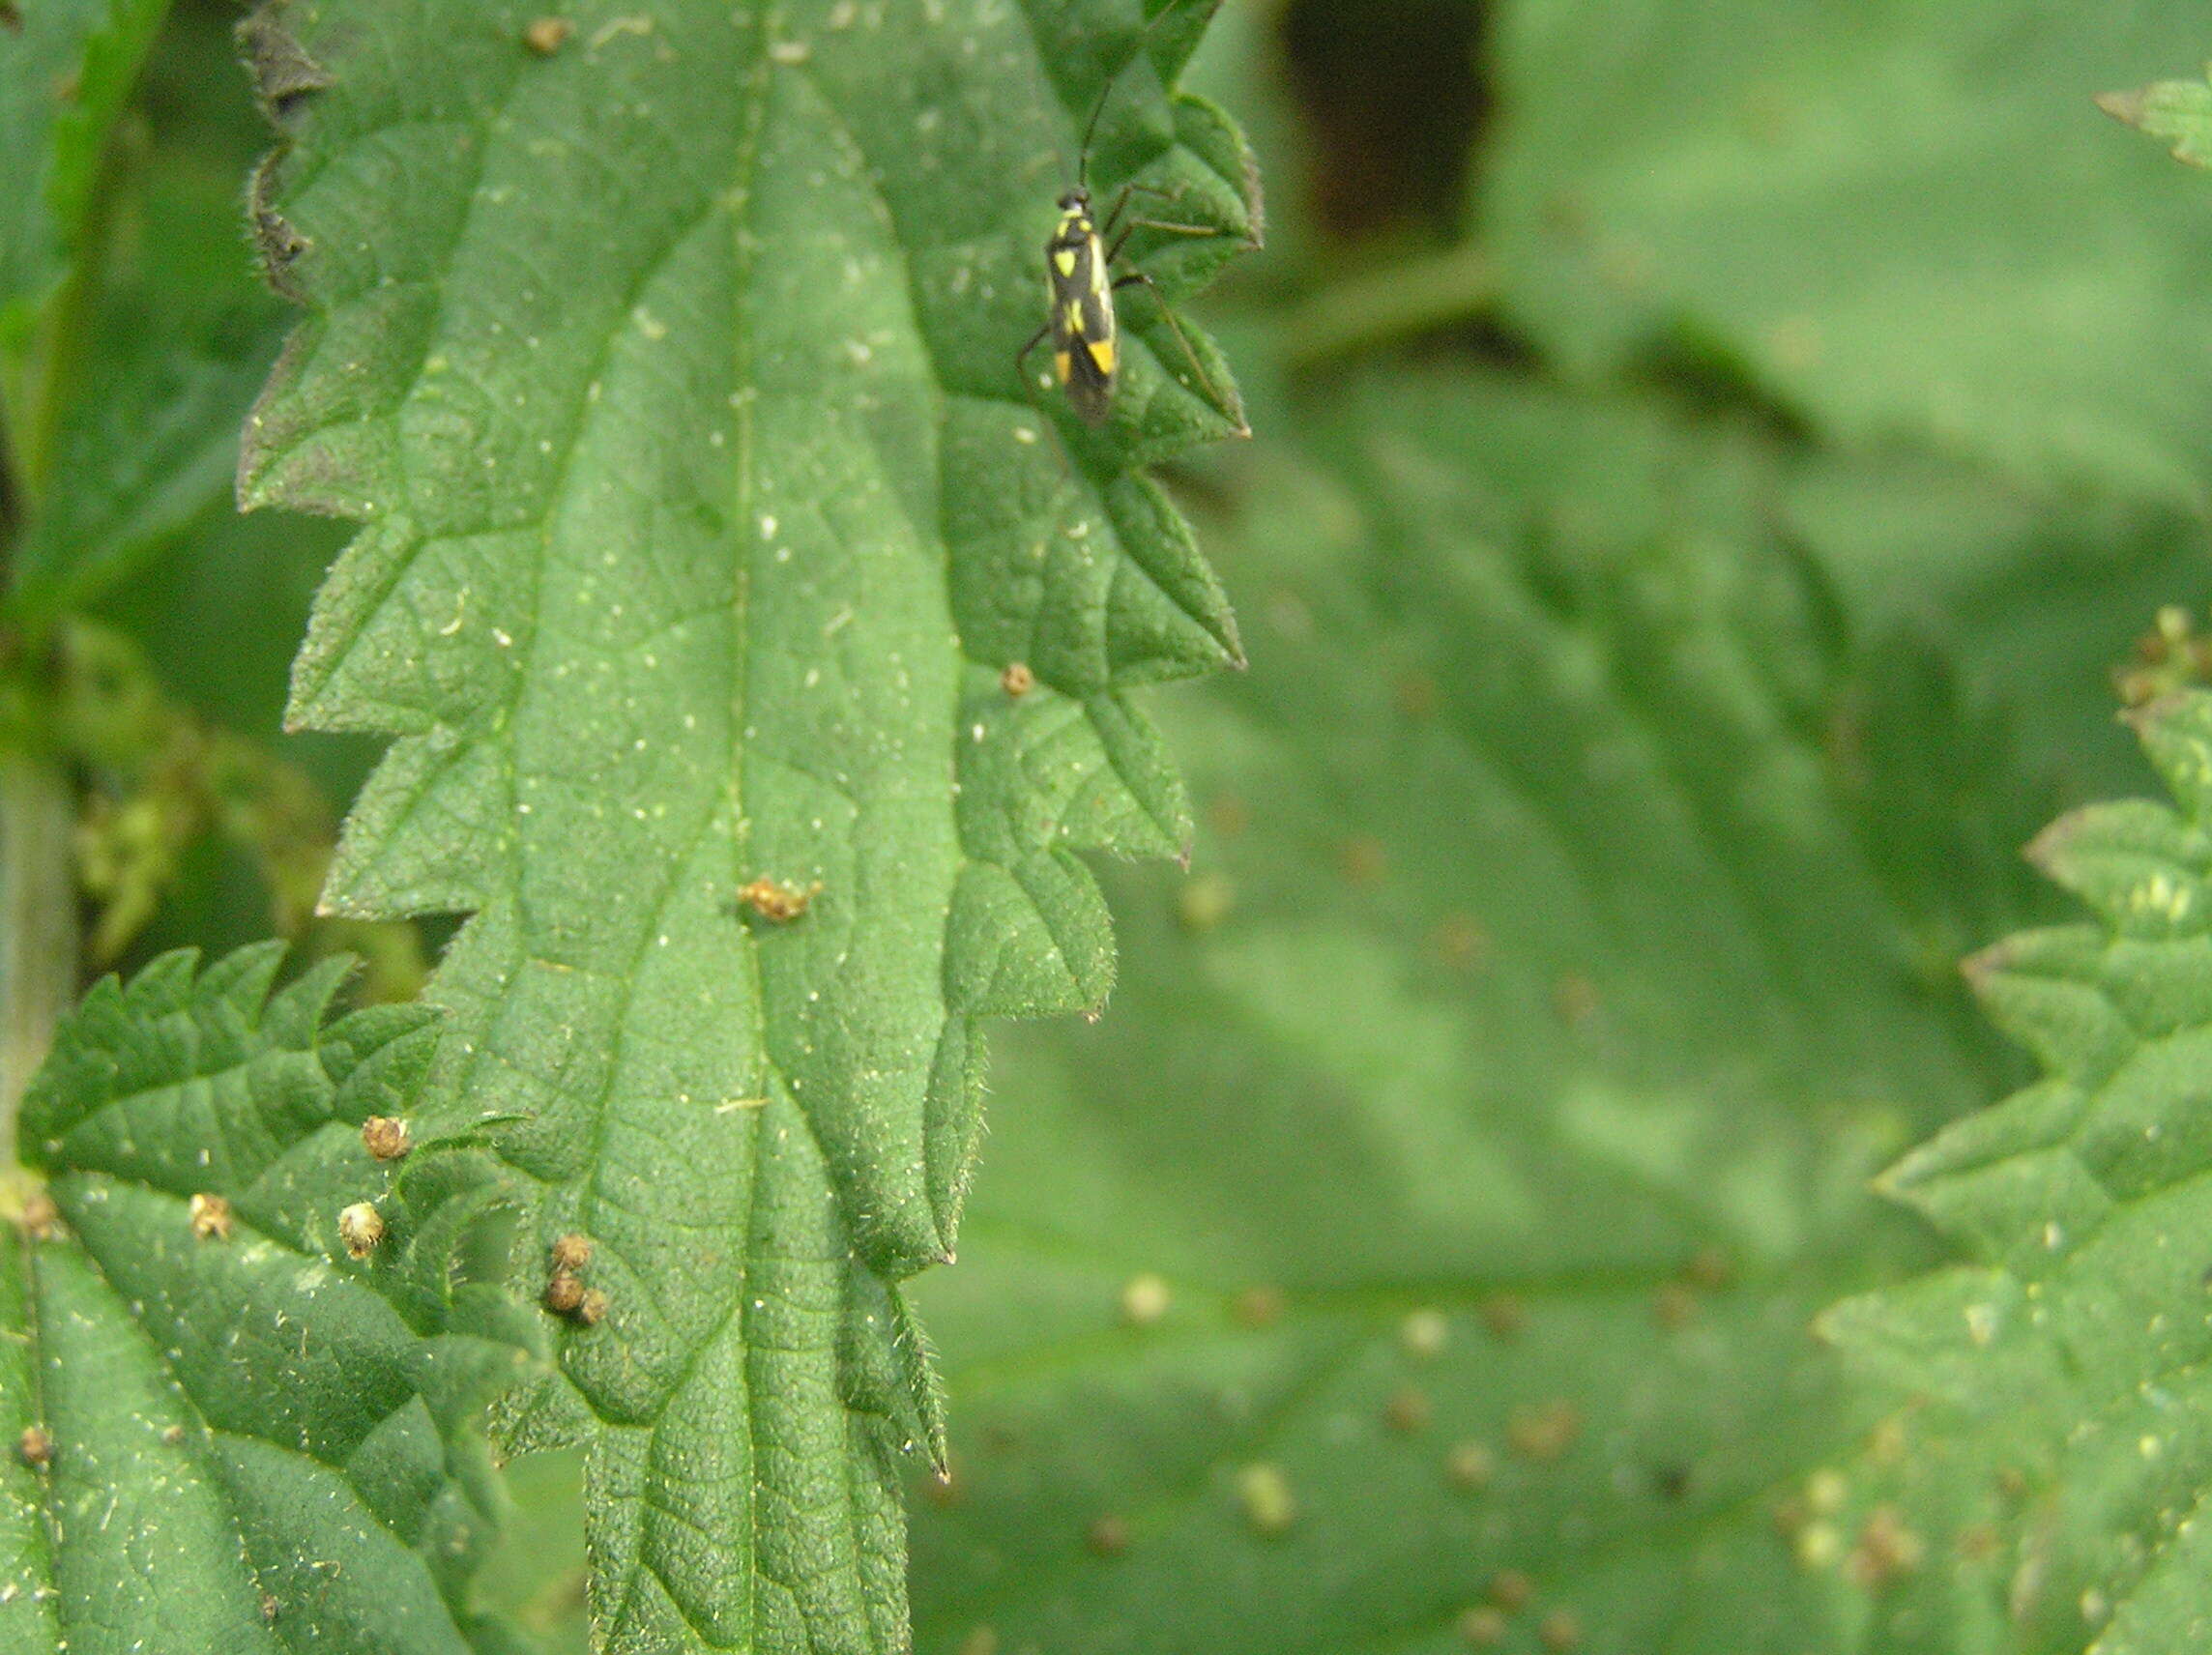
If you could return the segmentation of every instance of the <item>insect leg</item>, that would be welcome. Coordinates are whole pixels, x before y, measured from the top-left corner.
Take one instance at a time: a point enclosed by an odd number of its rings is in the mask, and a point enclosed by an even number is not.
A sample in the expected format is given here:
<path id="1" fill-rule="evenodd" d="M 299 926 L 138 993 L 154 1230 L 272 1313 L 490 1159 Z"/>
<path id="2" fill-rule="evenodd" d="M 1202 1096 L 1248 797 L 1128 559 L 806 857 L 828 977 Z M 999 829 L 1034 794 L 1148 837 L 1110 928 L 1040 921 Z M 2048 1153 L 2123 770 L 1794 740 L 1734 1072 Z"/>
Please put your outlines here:
<path id="1" fill-rule="evenodd" d="M 1133 181 L 1124 184 L 1104 221 L 1103 233 L 1111 235 L 1132 193 L 1144 193 L 1171 202 L 1180 202 L 1185 194 L 1181 189 L 1172 190 Z"/>
<path id="2" fill-rule="evenodd" d="M 1249 434 L 1241 410 L 1221 393 L 1200 362 L 1154 278 L 1142 272 L 1131 272 L 1116 279 L 1111 286 L 1117 291 L 1127 286 L 1141 284 L 1151 290 L 1158 301 L 1161 315 L 1166 321 L 1208 398 L 1221 410 L 1234 409 L 1239 434 Z"/>
<path id="3" fill-rule="evenodd" d="M 1018 352 L 1016 361 L 1017 376 L 1026 382 L 1026 358 L 1045 337 L 1052 326 L 1049 318 L 1046 323 L 1042 324 Z"/>
<path id="4" fill-rule="evenodd" d="M 1107 260 L 1110 265 L 1117 256 L 1132 232 L 1140 228 L 1150 228 L 1174 233 L 1198 236 L 1215 236 L 1225 233 L 1214 226 L 1180 224 L 1146 218 L 1131 218 L 1121 230 L 1108 251 Z"/>

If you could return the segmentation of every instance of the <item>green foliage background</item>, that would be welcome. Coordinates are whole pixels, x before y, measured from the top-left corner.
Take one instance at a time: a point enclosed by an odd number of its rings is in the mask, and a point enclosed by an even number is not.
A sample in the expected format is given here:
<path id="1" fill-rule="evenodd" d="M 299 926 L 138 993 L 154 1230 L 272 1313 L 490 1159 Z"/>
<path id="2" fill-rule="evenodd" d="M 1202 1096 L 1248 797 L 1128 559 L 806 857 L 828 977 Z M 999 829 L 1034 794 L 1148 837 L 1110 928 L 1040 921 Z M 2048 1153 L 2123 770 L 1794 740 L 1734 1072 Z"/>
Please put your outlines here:
<path id="1" fill-rule="evenodd" d="M 2203 1204 L 2212 867 L 2205 524 L 2212 476 L 2212 188 L 2181 164 L 2212 154 L 2211 29 L 2184 4 L 1236 0 L 1209 6 L 933 0 L 579 8 L 538 52 L 529 8 L 324 0 L 251 38 L 267 112 L 235 64 L 226 7 L 22 0 L 0 20 L 0 153 L 38 163 L 0 212 L 7 755 L 75 816 L 87 975 L 116 960 L 24 1108 L 21 1153 L 59 1205 L 0 1270 L 7 1431 L 59 1424 L 53 1466 L 0 1465 L 0 1651 L 125 1647 L 143 1630 L 222 1648 L 1086 1652 L 2171 1651 L 2204 1647 L 2212 1220 Z M 1144 176 L 1223 235 L 1130 244 L 1200 333 L 1195 385 L 1150 294 L 1124 293 L 1134 356 L 1116 424 L 1093 434 L 1013 378 L 1055 195 L 1109 76 L 1094 183 Z M 272 933 L 370 958 L 360 994 L 430 1003 L 324 1019 L 331 967 L 271 993 L 273 953 L 191 965 Z M 376 1404 L 283 1346 L 226 1360 L 196 1340 L 271 1313 L 351 1353 Z M 602 1326 L 535 1310 L 554 1235 L 590 1233 Z M 160 1489 L 112 1554 L 82 1518 L 131 1478 Z M 232 1262 L 192 1236 L 189 1197 L 218 1191 L 253 1237 Z M 352 1128 L 402 1113 L 423 1145 L 397 1172 L 366 1163 Z M 822 893 L 789 928 L 733 906 L 760 874 Z M 331 1216 L 355 1198 L 388 1215 L 389 1250 L 349 1260 Z M 496 1476 L 470 1422 L 498 1380 Z M 1232 369 L 1253 438 L 1221 438 Z"/>

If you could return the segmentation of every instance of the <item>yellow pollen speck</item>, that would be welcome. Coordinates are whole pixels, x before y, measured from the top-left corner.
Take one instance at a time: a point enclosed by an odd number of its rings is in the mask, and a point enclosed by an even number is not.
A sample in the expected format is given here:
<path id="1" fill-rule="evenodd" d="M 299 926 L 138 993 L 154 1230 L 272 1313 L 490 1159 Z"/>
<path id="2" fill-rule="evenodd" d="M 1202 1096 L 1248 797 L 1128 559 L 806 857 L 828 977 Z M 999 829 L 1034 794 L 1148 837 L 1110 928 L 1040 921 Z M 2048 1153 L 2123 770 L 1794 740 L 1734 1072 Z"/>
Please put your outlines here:
<path id="1" fill-rule="evenodd" d="M 1124 1285 L 1121 1296 L 1121 1309 L 1125 1321 L 1140 1326 L 1155 1323 L 1165 1316 L 1170 1306 L 1172 1294 L 1168 1283 L 1156 1273 L 1145 1272 L 1133 1277 Z"/>
<path id="2" fill-rule="evenodd" d="M 1287 1533 L 1295 1521 L 1295 1503 L 1287 1478 L 1279 1466 L 1262 1463 L 1244 1466 L 1237 1475 L 1237 1494 L 1247 1521 L 1258 1533 L 1270 1538 Z"/>

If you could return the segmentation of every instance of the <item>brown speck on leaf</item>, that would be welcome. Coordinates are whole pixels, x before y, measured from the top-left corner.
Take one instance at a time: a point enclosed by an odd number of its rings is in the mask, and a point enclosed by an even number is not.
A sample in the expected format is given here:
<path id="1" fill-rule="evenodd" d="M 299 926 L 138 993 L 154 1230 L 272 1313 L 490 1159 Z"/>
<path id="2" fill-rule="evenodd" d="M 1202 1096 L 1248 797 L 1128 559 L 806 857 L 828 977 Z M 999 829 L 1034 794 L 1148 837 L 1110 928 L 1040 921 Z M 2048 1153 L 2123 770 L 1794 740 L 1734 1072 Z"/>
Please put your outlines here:
<path id="1" fill-rule="evenodd" d="M 1024 662 L 1016 661 L 1006 664 L 1001 676 L 1001 688 L 1010 698 L 1019 699 L 1028 695 L 1037 684 L 1033 671 Z"/>
<path id="2" fill-rule="evenodd" d="M 1471 1648 L 1489 1648 L 1502 1641 L 1508 1629 L 1508 1616 L 1498 1608 L 1486 1605 L 1468 1608 L 1455 1618 L 1455 1630 L 1462 1640 Z"/>
<path id="3" fill-rule="evenodd" d="M 753 880 L 738 891 L 739 900 L 762 917 L 775 924 L 785 924 L 797 920 L 806 913 L 813 899 L 823 887 L 819 880 L 803 887 L 784 885 L 764 876 Z"/>
<path id="4" fill-rule="evenodd" d="M 1434 679 L 1424 672 L 1410 672 L 1397 681 L 1394 697 L 1398 711 L 1406 718 L 1412 721 L 1425 721 L 1435 715 L 1439 701 L 1438 687 Z"/>
<path id="5" fill-rule="evenodd" d="M 1906 1526 L 1896 1506 L 1884 1503 L 1872 1510 L 1846 1562 L 1850 1578 L 1867 1590 L 1881 1590 L 1917 1569 L 1925 1557 L 1925 1545 L 1918 1534 Z"/>
<path id="6" fill-rule="evenodd" d="M 1971 1563 L 1985 1563 L 1997 1555 L 2001 1546 L 2001 1538 L 1995 1526 L 1987 1523 L 1973 1524 L 1962 1531 L 1956 1544 L 1958 1553 L 1962 1560 Z"/>
<path id="7" fill-rule="evenodd" d="M 1085 1538 L 1091 1551 L 1101 1557 L 1118 1557 L 1128 1549 L 1129 1535 L 1126 1522 L 1118 1515 L 1109 1514 L 1098 1517 L 1089 1527 Z"/>
<path id="8" fill-rule="evenodd" d="M 1340 848 L 1339 862 L 1343 877 L 1348 884 L 1358 886 L 1370 886 L 1382 881 L 1386 868 L 1386 857 L 1383 845 L 1374 836 L 1361 834 L 1347 839 Z"/>
<path id="9" fill-rule="evenodd" d="M 1877 1423 L 1868 1436 L 1867 1451 L 1869 1459 L 1878 1466 L 1895 1466 L 1904 1463 L 1909 1450 L 1909 1439 L 1906 1422 L 1902 1415 L 1893 1414 Z"/>
<path id="10" fill-rule="evenodd" d="M 593 1254 L 593 1243 L 587 1235 L 579 1233 L 566 1233 L 556 1237 L 550 1250 L 554 1269 L 572 1272 L 581 1271 L 591 1261 Z"/>
<path id="11" fill-rule="evenodd" d="M 1580 1434 L 1582 1423 L 1581 1411 L 1569 1401 L 1558 1399 L 1515 1412 L 1507 1426 L 1507 1440 L 1515 1452 L 1531 1461 L 1545 1462 L 1558 1459 L 1566 1453 Z"/>
<path id="12" fill-rule="evenodd" d="M 1707 1291 L 1718 1291 L 1730 1285 L 1733 1276 L 1733 1266 L 1727 1253 L 1717 1247 L 1705 1247 L 1694 1254 L 1684 1268 L 1684 1277 L 1691 1286 Z"/>
<path id="13" fill-rule="evenodd" d="M 1470 971 L 1480 964 L 1488 949 L 1489 940 L 1484 928 L 1469 915 L 1452 915 L 1440 921 L 1435 933 L 1434 944 L 1438 956 L 1447 968 L 1460 972 Z"/>
<path id="14" fill-rule="evenodd" d="M 595 1326 L 603 1321 L 610 1307 L 608 1296 L 605 1292 L 596 1289 L 587 1289 L 575 1312 L 575 1320 L 585 1327 Z"/>
<path id="15" fill-rule="evenodd" d="M 23 27 L 22 15 L 15 0 L 0 0 L 0 29 L 12 33 L 20 33 Z"/>
<path id="16" fill-rule="evenodd" d="M 1555 1003 L 1560 1019 L 1571 1027 L 1578 1028 L 1587 1023 L 1599 1008 L 1599 994 L 1595 985 L 1587 976 L 1570 972 L 1559 978 L 1555 988 Z"/>
<path id="17" fill-rule="evenodd" d="M 1659 1325 L 1669 1330 L 1680 1330 L 1696 1319 L 1697 1297 L 1689 1288 L 1679 1283 L 1668 1283 L 1661 1286 L 1653 1297 L 1653 1316 Z"/>
<path id="18" fill-rule="evenodd" d="M 78 101 L 81 90 L 81 82 L 78 73 L 73 70 L 56 75 L 51 82 L 52 97 L 59 102 L 73 103 Z"/>
<path id="19" fill-rule="evenodd" d="M 1573 1649 L 1581 1640 L 1581 1629 L 1577 1617 L 1567 1609 L 1556 1609 L 1544 1616 L 1537 1629 L 1539 1640 L 1548 1650 L 1562 1652 Z"/>
<path id="20" fill-rule="evenodd" d="M 405 1120 L 395 1118 L 373 1116 L 364 1121 L 361 1134 L 364 1147 L 373 1159 L 384 1162 L 395 1161 L 404 1157 L 412 1147 L 410 1130 Z"/>
<path id="21" fill-rule="evenodd" d="M 59 1231 L 61 1219 L 59 1208 L 49 1193 L 41 1186 L 32 1190 L 23 1200 L 17 1217 L 18 1226 L 25 1236 L 32 1241 L 50 1240 Z"/>
<path id="22" fill-rule="evenodd" d="M 195 1193 L 189 1199 L 188 1205 L 189 1222 L 194 1235 L 203 1240 L 227 1240 L 233 1233 L 235 1218 L 231 1204 L 218 1194 Z"/>
<path id="23" fill-rule="evenodd" d="M 1208 822 L 1212 830 L 1224 838 L 1237 838 L 1248 829 L 1250 823 L 1249 809 L 1241 798 L 1234 795 L 1224 794 L 1216 797 L 1208 807 Z"/>
<path id="24" fill-rule="evenodd" d="M 995 1630 L 988 1625 L 976 1625 L 958 1646 L 958 1655 L 998 1655 L 1001 1641 Z"/>
<path id="25" fill-rule="evenodd" d="M 1277 1289 L 1266 1286 L 1253 1286 L 1238 1292 L 1231 1306 L 1231 1315 L 1237 1322 L 1247 1328 L 1262 1329 L 1271 1326 L 1280 1320 L 1285 1308 L 1284 1294 Z"/>
<path id="26" fill-rule="evenodd" d="M 52 1461 L 54 1445 L 50 1435 L 41 1427 L 33 1425 L 24 1428 L 18 1438 L 17 1449 L 18 1457 L 25 1466 L 35 1469 L 48 1466 Z"/>
<path id="27" fill-rule="evenodd" d="M 1407 1435 L 1415 1434 L 1426 1428 L 1432 1416 L 1432 1408 L 1428 1396 L 1416 1387 L 1405 1386 L 1394 1393 L 1386 1404 L 1383 1413 L 1384 1422 L 1392 1431 Z"/>
<path id="28" fill-rule="evenodd" d="M 1454 1444 L 1445 1459 L 1445 1477 L 1451 1487 L 1462 1492 L 1472 1493 L 1487 1487 L 1495 1474 L 1496 1460 L 1492 1450 L 1480 1441 L 1469 1439 Z"/>
<path id="29" fill-rule="evenodd" d="M 1492 1603 L 1510 1614 L 1525 1607 L 1534 1595 L 1534 1582 L 1526 1572 L 1509 1569 L 1499 1572 L 1493 1577 L 1487 1589 L 1487 1594 Z"/>
<path id="30" fill-rule="evenodd" d="M 581 1282 L 573 1273 L 564 1270 L 555 1270 L 549 1279 L 543 1296 L 545 1308 L 557 1315 L 573 1316 L 582 1304 L 585 1291 Z"/>
<path id="31" fill-rule="evenodd" d="M 348 1256 L 358 1261 L 366 1259 L 377 1247 L 386 1234 L 386 1221 L 371 1203 L 363 1202 L 349 1205 L 337 1216 L 337 1234 Z"/>
<path id="32" fill-rule="evenodd" d="M 171 1423 L 160 1432 L 160 1438 L 163 1443 L 172 1446 L 180 1444 L 187 1438 L 187 1429 L 182 1423 Z"/>
<path id="33" fill-rule="evenodd" d="M 1794 1495 L 1785 1495 L 1774 1500 L 1770 1515 L 1776 1531 L 1784 1539 L 1794 1539 L 1811 1520 L 1810 1508 L 1801 1496 Z"/>
<path id="34" fill-rule="evenodd" d="M 534 19 L 523 30 L 523 39 L 529 49 L 540 56 L 550 56 L 558 52 L 572 32 L 572 23 L 564 17 L 550 15 Z"/>
<path id="35" fill-rule="evenodd" d="M 265 1591 L 259 1594 L 259 1612 L 265 1622 L 274 1623 L 279 1617 L 280 1608 L 278 1600 L 272 1594 Z"/>
<path id="36" fill-rule="evenodd" d="M 1482 1301 L 1478 1311 L 1485 1325 L 1493 1335 L 1500 1339 L 1511 1339 L 1522 1331 L 1528 1321 L 1525 1303 L 1514 1293 L 1502 1292 L 1494 1294 Z"/>

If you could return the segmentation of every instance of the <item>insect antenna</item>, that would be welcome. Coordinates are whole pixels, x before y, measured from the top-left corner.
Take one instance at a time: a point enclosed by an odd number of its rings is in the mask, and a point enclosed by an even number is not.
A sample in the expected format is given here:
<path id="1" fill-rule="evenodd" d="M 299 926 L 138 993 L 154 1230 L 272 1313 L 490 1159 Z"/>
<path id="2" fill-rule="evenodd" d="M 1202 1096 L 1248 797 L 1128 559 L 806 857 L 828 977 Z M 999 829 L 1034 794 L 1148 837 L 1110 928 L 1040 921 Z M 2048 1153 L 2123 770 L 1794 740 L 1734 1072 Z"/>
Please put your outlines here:
<path id="1" fill-rule="evenodd" d="M 1094 137 L 1101 118 L 1121 78 L 1136 61 L 1145 48 L 1153 31 L 1178 9 L 1173 0 L 1170 4 L 1150 18 L 1140 33 L 1135 47 L 1121 65 L 1109 75 L 1087 125 L 1079 157 L 1078 189 L 1088 193 L 1088 164 Z"/>

